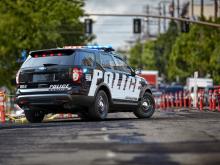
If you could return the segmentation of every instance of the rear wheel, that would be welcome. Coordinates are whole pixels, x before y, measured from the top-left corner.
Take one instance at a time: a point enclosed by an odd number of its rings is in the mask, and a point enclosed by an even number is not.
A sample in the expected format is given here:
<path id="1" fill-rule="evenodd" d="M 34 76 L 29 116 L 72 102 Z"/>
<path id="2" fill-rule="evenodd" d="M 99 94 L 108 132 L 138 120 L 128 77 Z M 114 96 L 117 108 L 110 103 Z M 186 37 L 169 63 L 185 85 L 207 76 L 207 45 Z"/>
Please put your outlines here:
<path id="1" fill-rule="evenodd" d="M 139 104 L 139 106 L 134 112 L 135 116 L 139 118 L 150 118 L 153 114 L 155 110 L 155 101 L 153 97 L 150 93 L 145 93 L 141 100 Z"/>
<path id="2" fill-rule="evenodd" d="M 103 90 L 100 90 L 97 94 L 95 100 L 95 101 L 91 108 L 89 108 L 89 115 L 91 119 L 96 120 L 102 120 L 106 118 L 108 113 L 109 105 L 109 103 L 108 98 L 106 94 Z"/>
<path id="3" fill-rule="evenodd" d="M 43 121 L 45 115 L 42 111 L 30 109 L 25 109 L 24 112 L 27 120 L 31 123 L 39 123 Z"/>
<path id="4" fill-rule="evenodd" d="M 87 121 L 88 121 L 90 117 L 88 113 L 89 112 L 81 112 L 77 114 L 79 115 L 78 116 L 82 119 L 80 120 Z"/>

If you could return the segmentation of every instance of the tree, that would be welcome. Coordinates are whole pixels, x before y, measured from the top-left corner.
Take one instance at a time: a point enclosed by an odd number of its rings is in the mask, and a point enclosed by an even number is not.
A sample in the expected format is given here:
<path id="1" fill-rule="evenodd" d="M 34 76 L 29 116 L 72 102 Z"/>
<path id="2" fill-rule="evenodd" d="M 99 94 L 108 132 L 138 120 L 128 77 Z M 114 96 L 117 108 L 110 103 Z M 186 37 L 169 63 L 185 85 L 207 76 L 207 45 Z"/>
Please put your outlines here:
<path id="1" fill-rule="evenodd" d="M 6 86 L 10 87 L 10 81 L 12 77 L 15 77 L 15 72 L 19 66 L 17 60 L 20 56 L 22 50 L 43 49 L 55 47 L 61 47 L 64 45 L 78 45 L 83 44 L 91 39 L 84 35 L 83 30 L 83 23 L 80 22 L 80 17 L 84 16 L 84 12 L 82 8 L 84 4 L 82 0 L 37 0 L 28 0 L 30 1 L 22 0 L 2 0 L 0 3 L 0 61 L 0 86 Z"/>
<path id="2" fill-rule="evenodd" d="M 144 45 L 143 53 L 142 55 L 143 69 L 152 70 L 153 70 L 157 69 L 156 64 L 156 59 L 154 54 L 155 46 L 155 41 L 147 41 Z"/>
<path id="3" fill-rule="evenodd" d="M 169 60 L 169 56 L 172 50 L 172 47 L 178 35 L 178 28 L 176 23 L 172 21 L 167 32 L 159 36 L 157 40 L 155 41 L 146 41 L 144 44 L 144 48 L 140 42 L 137 42 L 135 46 L 130 50 L 130 56 L 129 61 L 132 66 L 151 70 L 151 69 L 155 70 L 159 70 L 159 72 L 165 75 L 167 75 L 167 65 Z"/>
<path id="4" fill-rule="evenodd" d="M 138 61 L 142 56 L 142 62 L 144 64 L 144 68 L 147 68 L 146 66 L 152 66 L 148 68 L 155 68 L 155 69 L 159 70 L 160 74 L 165 75 L 167 81 L 170 82 L 175 81 L 177 77 L 181 80 L 179 81 L 184 84 L 186 82 L 186 78 L 192 76 L 195 71 L 199 71 L 199 77 L 209 77 L 213 78 L 216 84 L 220 83 L 220 33 L 220 29 L 215 28 L 207 26 L 195 25 L 191 25 L 189 33 L 179 33 L 177 25 L 175 22 L 171 22 L 169 28 L 167 32 L 159 36 L 156 41 L 148 42 L 150 41 L 146 41 L 143 53 L 141 47 L 141 45 L 137 43 L 130 51 L 130 63 L 133 65 L 138 65 Z M 220 23 L 220 19 L 215 22 Z M 142 51 L 142 55 L 141 57 L 140 54 Z M 211 21 L 211 19 L 207 21 Z"/>
<path id="5" fill-rule="evenodd" d="M 139 68 L 143 67 L 141 65 L 142 58 L 141 60 L 142 52 L 142 44 L 139 42 L 137 42 L 134 47 L 130 50 L 129 54 L 130 54 L 129 60 L 129 64 L 133 67 L 135 68 Z"/>
<path id="6" fill-rule="evenodd" d="M 156 68 L 155 66 L 154 49 L 154 41 L 149 41 L 141 45 L 141 43 L 140 42 L 136 43 L 136 44 L 130 51 L 130 55 L 129 62 L 133 67 L 138 68 L 147 69 L 151 70 Z"/>
<path id="7" fill-rule="evenodd" d="M 162 75 L 167 75 L 168 71 L 168 64 L 170 56 L 170 54 L 172 50 L 174 44 L 179 35 L 177 23 L 173 21 L 171 21 L 170 24 L 168 31 L 165 33 L 160 35 L 158 39 L 155 42 L 155 47 L 154 54 L 156 62 L 156 67 L 158 71 L 159 69 L 159 73 L 164 74 Z"/>
<path id="8" fill-rule="evenodd" d="M 220 83 L 220 75 L 219 77 L 220 69 L 220 53 L 219 55 L 220 47 L 220 30 L 205 26 L 194 25 L 191 29 L 189 33 L 181 35 L 177 40 L 173 47 L 170 57 L 168 68 L 168 76 L 170 80 L 175 80 L 175 76 L 179 76 L 182 82 L 184 82 L 186 78 L 192 75 L 194 71 L 199 71 L 199 77 L 203 77 L 211 75 L 216 83 Z"/>

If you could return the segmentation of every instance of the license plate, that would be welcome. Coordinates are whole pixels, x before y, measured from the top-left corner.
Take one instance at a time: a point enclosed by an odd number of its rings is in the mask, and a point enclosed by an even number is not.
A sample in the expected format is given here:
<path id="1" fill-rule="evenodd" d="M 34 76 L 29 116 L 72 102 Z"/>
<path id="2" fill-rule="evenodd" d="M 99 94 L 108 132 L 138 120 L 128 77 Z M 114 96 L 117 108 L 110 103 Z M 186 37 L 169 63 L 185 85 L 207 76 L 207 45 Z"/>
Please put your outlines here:
<path id="1" fill-rule="evenodd" d="M 33 82 L 41 82 L 50 81 L 54 81 L 55 77 L 55 74 L 37 74 L 33 75 Z"/>

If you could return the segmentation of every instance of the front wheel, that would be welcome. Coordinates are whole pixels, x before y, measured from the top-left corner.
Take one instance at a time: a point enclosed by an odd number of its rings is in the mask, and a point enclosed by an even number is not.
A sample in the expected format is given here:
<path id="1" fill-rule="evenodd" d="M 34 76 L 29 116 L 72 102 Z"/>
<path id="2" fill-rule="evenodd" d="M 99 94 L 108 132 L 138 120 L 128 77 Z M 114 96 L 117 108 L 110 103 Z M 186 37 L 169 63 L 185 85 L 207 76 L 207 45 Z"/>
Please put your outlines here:
<path id="1" fill-rule="evenodd" d="M 150 118 L 153 114 L 155 111 L 155 101 L 153 97 L 150 93 L 145 93 L 139 104 L 138 108 L 134 111 L 135 116 L 139 118 Z"/>
<path id="2" fill-rule="evenodd" d="M 95 100 L 95 101 L 91 108 L 89 108 L 89 115 L 91 119 L 96 120 L 102 120 L 106 118 L 108 113 L 109 105 L 109 103 L 108 98 L 106 94 L 103 90 L 100 90 L 97 94 Z"/>
<path id="3" fill-rule="evenodd" d="M 31 123 L 39 123 L 43 121 L 45 114 L 41 111 L 34 110 L 30 109 L 26 110 L 24 110 L 25 115 L 27 120 Z"/>

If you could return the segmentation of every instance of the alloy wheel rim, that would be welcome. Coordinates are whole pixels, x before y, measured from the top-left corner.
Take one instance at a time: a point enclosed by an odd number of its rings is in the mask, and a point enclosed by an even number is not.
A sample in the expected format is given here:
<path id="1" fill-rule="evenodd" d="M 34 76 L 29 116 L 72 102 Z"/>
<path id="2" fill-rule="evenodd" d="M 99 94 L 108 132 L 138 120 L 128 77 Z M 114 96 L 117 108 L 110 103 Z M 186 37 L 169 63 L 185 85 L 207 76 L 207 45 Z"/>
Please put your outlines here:
<path id="1" fill-rule="evenodd" d="M 105 103 L 103 98 L 102 97 L 101 95 L 98 100 L 98 110 L 102 115 L 105 111 Z"/>
<path id="2" fill-rule="evenodd" d="M 150 100 L 149 99 L 145 99 L 142 101 L 142 105 L 141 106 L 143 111 L 146 112 L 147 112 L 152 109 L 153 106 Z"/>

